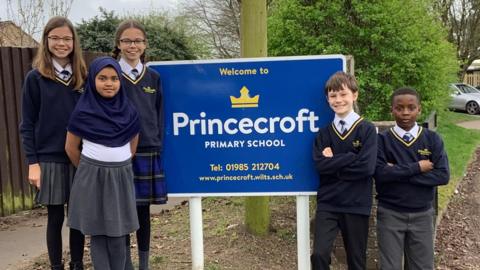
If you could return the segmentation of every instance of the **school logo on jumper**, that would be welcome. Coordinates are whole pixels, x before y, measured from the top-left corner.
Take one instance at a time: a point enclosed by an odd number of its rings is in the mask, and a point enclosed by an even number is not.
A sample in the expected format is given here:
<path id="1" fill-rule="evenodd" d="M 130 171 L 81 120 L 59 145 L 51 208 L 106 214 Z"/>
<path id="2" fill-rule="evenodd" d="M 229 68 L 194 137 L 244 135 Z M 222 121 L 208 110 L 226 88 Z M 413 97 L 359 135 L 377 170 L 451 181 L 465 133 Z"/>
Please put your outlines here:
<path id="1" fill-rule="evenodd" d="M 249 108 L 258 107 L 259 97 L 259 95 L 253 96 L 255 97 L 250 97 L 248 88 L 244 86 L 243 86 L 240 91 L 240 97 L 238 97 L 230 96 L 231 106 L 233 108 Z"/>
<path id="2" fill-rule="evenodd" d="M 362 144 L 359 140 L 354 140 L 352 143 L 353 147 L 355 148 L 359 148 L 363 145 Z"/>
<path id="3" fill-rule="evenodd" d="M 425 148 L 426 149 L 419 149 L 418 152 L 420 155 L 425 156 L 430 156 L 432 154 L 429 150 Z"/>
<path id="4" fill-rule="evenodd" d="M 151 94 L 156 92 L 156 89 L 154 89 L 149 86 L 147 87 L 143 87 L 143 91 L 147 93 L 150 93 Z"/>

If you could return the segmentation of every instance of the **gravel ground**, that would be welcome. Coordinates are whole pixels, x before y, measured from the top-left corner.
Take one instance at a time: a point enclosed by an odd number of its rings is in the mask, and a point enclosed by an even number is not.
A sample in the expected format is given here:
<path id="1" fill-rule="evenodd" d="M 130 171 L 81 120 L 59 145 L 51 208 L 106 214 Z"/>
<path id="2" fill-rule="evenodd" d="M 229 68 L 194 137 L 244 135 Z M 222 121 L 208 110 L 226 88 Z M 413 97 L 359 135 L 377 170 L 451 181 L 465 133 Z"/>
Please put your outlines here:
<path id="1" fill-rule="evenodd" d="M 451 200 L 437 229 L 436 246 L 437 269 L 480 269 L 480 191 L 480 149 L 477 149 L 475 161 L 470 164 L 466 175 L 455 192 L 455 196 Z"/>

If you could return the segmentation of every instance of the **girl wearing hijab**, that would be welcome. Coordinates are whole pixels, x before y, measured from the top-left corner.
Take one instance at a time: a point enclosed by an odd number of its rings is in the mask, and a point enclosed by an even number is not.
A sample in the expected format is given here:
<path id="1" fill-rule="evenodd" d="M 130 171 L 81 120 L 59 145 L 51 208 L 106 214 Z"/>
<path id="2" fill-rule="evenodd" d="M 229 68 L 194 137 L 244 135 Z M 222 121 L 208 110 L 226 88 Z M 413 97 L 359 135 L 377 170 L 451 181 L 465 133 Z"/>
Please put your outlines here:
<path id="1" fill-rule="evenodd" d="M 65 149 L 70 159 L 77 169 L 71 193 L 68 225 L 91 237 L 91 255 L 94 269 L 124 269 L 126 258 L 126 249 L 125 245 L 126 237 L 129 233 L 136 231 L 139 227 L 136 209 L 131 159 L 136 149 L 140 127 L 137 112 L 129 101 L 120 79 L 121 67 L 112 57 L 101 57 L 94 60 L 90 66 L 84 92 L 77 104 L 72 114 L 69 122 Z"/>

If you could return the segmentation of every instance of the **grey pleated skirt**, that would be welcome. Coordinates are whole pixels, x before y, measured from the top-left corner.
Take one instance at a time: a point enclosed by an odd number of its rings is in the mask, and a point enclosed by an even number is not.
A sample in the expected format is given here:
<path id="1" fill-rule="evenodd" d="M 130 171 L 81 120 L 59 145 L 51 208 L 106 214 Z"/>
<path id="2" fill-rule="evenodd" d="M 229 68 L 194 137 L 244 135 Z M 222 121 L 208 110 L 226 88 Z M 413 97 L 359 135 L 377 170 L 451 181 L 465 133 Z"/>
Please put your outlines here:
<path id="1" fill-rule="evenodd" d="M 68 202 L 71 188 L 75 173 L 75 167 L 70 163 L 42 162 L 40 162 L 40 167 L 41 171 L 40 178 L 40 189 L 36 192 L 35 201 L 37 204 L 48 205 L 62 205 Z"/>
<path id="2" fill-rule="evenodd" d="M 69 227 L 79 230 L 86 235 L 104 235 L 112 237 L 116 237 L 123 236 L 135 231 L 139 228 L 138 219 L 136 210 L 135 195 L 131 160 L 127 160 L 122 162 L 105 162 L 95 160 L 82 156 L 74 180 L 70 197 L 69 206 L 69 217 L 67 223 Z"/>

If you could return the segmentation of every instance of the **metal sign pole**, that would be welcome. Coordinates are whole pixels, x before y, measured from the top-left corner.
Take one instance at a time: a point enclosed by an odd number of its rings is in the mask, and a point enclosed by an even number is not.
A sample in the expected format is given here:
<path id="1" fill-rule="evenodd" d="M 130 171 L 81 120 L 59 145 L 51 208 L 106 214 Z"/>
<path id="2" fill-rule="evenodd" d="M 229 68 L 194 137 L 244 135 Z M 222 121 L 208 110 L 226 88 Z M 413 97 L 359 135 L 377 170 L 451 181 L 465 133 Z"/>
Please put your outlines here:
<path id="1" fill-rule="evenodd" d="M 297 224 L 297 252 L 298 270 L 310 270 L 311 265 L 310 260 L 310 235 L 309 205 L 309 195 L 297 195 L 296 198 Z"/>
<path id="2" fill-rule="evenodd" d="M 204 270 L 204 261 L 203 238 L 203 229 L 202 210 L 201 197 L 189 197 L 190 222 L 191 240 L 192 264 L 192 270 Z"/>

